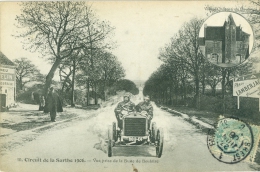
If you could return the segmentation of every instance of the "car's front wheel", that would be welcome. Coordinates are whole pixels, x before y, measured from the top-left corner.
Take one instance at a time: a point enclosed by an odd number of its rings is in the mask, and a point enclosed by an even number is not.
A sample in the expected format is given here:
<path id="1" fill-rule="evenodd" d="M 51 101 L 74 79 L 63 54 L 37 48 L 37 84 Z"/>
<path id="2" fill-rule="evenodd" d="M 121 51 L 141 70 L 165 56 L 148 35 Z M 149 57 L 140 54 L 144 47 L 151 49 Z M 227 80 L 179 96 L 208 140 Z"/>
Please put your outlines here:
<path id="1" fill-rule="evenodd" d="M 155 143 L 156 138 L 157 126 L 155 122 L 152 123 L 151 133 L 151 137 L 150 135 L 151 141 L 153 143 Z"/>
<path id="2" fill-rule="evenodd" d="M 162 127 L 161 129 L 160 127 L 157 131 L 157 135 L 156 140 L 157 144 L 156 145 L 156 155 L 159 159 L 161 157 L 163 149 L 164 135 Z"/>
<path id="3" fill-rule="evenodd" d="M 112 127 L 110 126 L 109 125 L 108 132 L 108 136 L 107 151 L 108 157 L 112 157 L 112 153 L 113 139 L 113 125 Z"/>

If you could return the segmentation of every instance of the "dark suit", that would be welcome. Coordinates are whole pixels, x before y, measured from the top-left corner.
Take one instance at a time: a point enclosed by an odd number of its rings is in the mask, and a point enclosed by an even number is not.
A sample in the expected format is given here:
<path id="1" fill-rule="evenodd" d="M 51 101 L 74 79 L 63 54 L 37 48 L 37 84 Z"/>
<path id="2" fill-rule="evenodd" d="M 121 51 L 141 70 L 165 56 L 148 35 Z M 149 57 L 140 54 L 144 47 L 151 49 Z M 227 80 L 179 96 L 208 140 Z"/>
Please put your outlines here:
<path id="1" fill-rule="evenodd" d="M 47 97 L 47 99 L 45 109 L 45 113 L 50 112 L 51 121 L 55 121 L 57 111 L 58 112 L 63 112 L 62 103 L 60 99 L 60 98 L 57 93 L 53 92 L 50 92 Z"/>
<path id="2" fill-rule="evenodd" d="M 144 102 L 140 102 L 136 107 L 136 109 L 138 112 L 145 111 L 147 112 L 149 117 L 148 124 L 148 128 L 150 128 L 150 124 L 153 117 L 153 108 L 150 102 L 148 103 L 147 104 L 144 100 Z"/>
<path id="3" fill-rule="evenodd" d="M 119 103 L 118 104 L 114 111 L 115 113 L 115 115 L 117 119 L 118 123 L 118 126 L 121 130 L 123 126 L 122 125 L 122 120 L 120 118 L 121 112 L 122 110 L 131 111 L 129 112 L 135 111 L 135 104 L 133 102 L 129 101 L 127 102 L 123 101 Z"/>

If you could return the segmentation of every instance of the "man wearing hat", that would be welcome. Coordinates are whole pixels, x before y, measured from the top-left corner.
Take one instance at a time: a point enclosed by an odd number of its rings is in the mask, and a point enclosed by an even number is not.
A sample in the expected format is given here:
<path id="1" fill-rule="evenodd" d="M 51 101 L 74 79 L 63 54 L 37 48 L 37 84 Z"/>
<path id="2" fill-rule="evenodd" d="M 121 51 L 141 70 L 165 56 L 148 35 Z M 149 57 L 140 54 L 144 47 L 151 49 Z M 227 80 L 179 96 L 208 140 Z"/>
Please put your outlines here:
<path id="1" fill-rule="evenodd" d="M 136 107 L 136 109 L 138 112 L 145 111 L 148 113 L 148 119 L 149 117 L 148 122 L 148 129 L 150 128 L 150 124 L 153 117 L 153 108 L 150 102 L 150 98 L 149 96 L 145 96 L 144 99 L 144 101 L 139 103 Z"/>
<path id="2" fill-rule="evenodd" d="M 118 104 L 114 111 L 115 113 L 116 119 L 117 117 L 118 126 L 120 129 L 121 131 L 122 127 L 122 119 L 120 119 L 120 117 L 122 110 L 129 111 L 127 112 L 131 112 L 135 111 L 135 105 L 134 103 L 130 101 L 130 94 L 128 93 L 126 93 L 123 98 L 124 98 L 122 102 L 118 103 Z"/>
<path id="3" fill-rule="evenodd" d="M 62 104 L 61 100 L 59 96 L 55 91 L 53 87 L 52 86 L 49 90 L 49 92 L 47 96 L 47 99 L 44 112 L 46 112 L 44 113 L 50 112 L 51 121 L 54 122 L 56 121 L 56 113 L 59 112 L 63 112 Z"/>

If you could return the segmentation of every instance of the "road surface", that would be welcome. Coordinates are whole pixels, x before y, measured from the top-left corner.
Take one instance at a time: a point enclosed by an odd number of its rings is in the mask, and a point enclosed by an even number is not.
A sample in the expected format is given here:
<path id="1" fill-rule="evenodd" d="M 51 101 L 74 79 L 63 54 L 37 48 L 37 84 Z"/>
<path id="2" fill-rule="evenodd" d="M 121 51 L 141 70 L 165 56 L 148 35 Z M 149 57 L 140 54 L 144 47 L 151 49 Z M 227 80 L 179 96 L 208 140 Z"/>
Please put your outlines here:
<path id="1" fill-rule="evenodd" d="M 106 143 L 105 139 L 107 132 L 108 125 L 116 120 L 113 113 L 114 106 L 110 106 L 90 113 L 80 109 L 68 109 L 66 113 L 78 113 L 79 117 L 63 122 L 61 122 L 46 128 L 31 129 L 9 135 L 13 139 L 20 136 L 23 139 L 35 137 L 18 145 L 13 149 L 6 148 L 0 160 L 0 170 L 7 172 L 56 172 L 60 171 L 65 172 L 77 171 L 82 172 L 102 171 L 119 172 L 129 172 L 133 171 L 132 164 L 137 168 L 139 172 L 176 171 L 236 171 L 241 170 L 245 171 L 254 170 L 252 164 L 241 162 L 233 165 L 221 163 L 214 158 L 208 150 L 206 142 L 207 135 L 180 117 L 175 116 L 154 106 L 154 117 L 153 121 L 156 122 L 158 127 L 163 127 L 165 136 L 164 141 L 164 148 L 162 158 L 155 157 L 155 148 L 146 146 L 132 147 L 118 147 L 113 149 L 113 157 L 109 158 L 106 153 Z M 1 140 L 2 144 L 6 140 Z"/>

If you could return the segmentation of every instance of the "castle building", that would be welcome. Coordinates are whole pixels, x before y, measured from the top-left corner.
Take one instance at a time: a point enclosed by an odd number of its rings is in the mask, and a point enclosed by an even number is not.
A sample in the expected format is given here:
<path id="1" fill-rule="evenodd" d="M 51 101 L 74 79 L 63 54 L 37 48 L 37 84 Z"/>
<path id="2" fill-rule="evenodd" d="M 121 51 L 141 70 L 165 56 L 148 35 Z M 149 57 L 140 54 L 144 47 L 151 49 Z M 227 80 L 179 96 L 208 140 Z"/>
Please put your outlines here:
<path id="1" fill-rule="evenodd" d="M 241 63 L 249 57 L 249 40 L 250 34 L 247 33 L 243 31 L 242 30 L 241 26 L 236 26 L 235 22 L 232 16 L 232 14 L 230 14 L 227 19 L 224 23 L 223 26 L 208 26 L 204 23 L 204 37 L 200 37 L 199 40 L 199 44 L 203 54 L 205 54 L 205 57 L 211 62 L 215 64 L 220 64 L 220 65 L 224 63 L 232 65 L 236 65 Z"/>
<path id="2" fill-rule="evenodd" d="M 0 111 L 4 111 L 13 104 L 15 103 L 16 91 L 16 75 L 15 64 L 10 60 L 1 52 L 0 53 Z"/>

